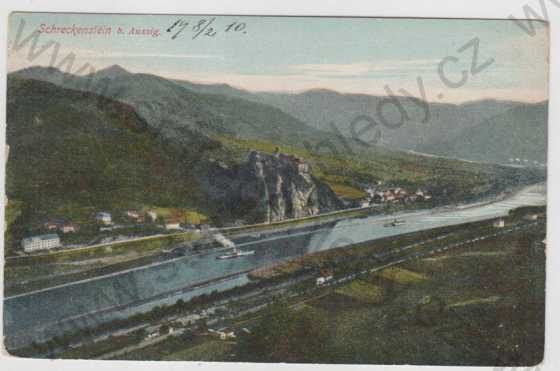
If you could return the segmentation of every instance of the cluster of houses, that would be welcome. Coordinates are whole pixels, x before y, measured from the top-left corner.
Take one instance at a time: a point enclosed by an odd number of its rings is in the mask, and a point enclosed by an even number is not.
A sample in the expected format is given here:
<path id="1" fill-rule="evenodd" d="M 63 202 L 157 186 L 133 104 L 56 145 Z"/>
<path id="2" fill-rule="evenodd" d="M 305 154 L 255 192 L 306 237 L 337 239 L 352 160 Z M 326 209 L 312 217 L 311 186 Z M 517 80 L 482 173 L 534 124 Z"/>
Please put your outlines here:
<path id="1" fill-rule="evenodd" d="M 431 199 L 432 195 L 427 191 L 422 189 L 418 189 L 414 192 L 410 192 L 403 188 L 398 187 L 379 190 L 370 187 L 365 190 L 367 196 L 361 201 L 360 206 L 365 207 L 373 206 L 377 204 L 392 203 L 410 203 L 420 201 L 426 201 Z"/>
<path id="2" fill-rule="evenodd" d="M 78 228 L 75 224 L 67 221 L 50 221 L 43 224 L 44 229 L 50 233 L 22 238 L 21 245 L 25 252 L 29 253 L 37 251 L 47 250 L 60 247 L 62 246 L 58 232 L 64 234 L 76 232 Z"/>
<path id="3" fill-rule="evenodd" d="M 143 224 L 147 221 L 151 223 L 155 223 L 159 217 L 155 211 L 151 210 L 144 213 L 141 213 L 135 210 L 128 210 L 125 215 L 132 221 L 139 224 Z M 180 219 L 175 217 L 170 217 L 172 218 L 167 218 L 163 220 L 163 227 L 168 230 L 181 230 Z"/>
<path id="4" fill-rule="evenodd" d="M 538 161 L 534 160 L 515 158 L 509 158 L 509 163 L 518 165 L 529 166 L 533 166 L 544 167 L 547 165 L 544 163 L 542 163 Z"/>
<path id="5" fill-rule="evenodd" d="M 76 224 L 68 221 L 51 221 L 44 222 L 43 229 L 48 233 L 27 237 L 21 240 L 21 245 L 24 251 L 28 253 L 42 250 L 46 250 L 61 247 L 62 245 L 59 234 L 64 234 L 77 232 L 79 228 Z M 156 223 L 158 216 L 155 211 L 151 210 L 144 213 L 134 210 L 127 210 L 124 215 L 131 221 L 138 224 L 142 224 L 146 222 Z M 113 229 L 114 223 L 111 213 L 104 211 L 100 211 L 95 214 L 95 221 L 101 231 Z M 177 218 L 168 218 L 163 221 L 163 227 L 167 230 L 181 230 L 180 220 Z"/>
<path id="6" fill-rule="evenodd" d="M 148 340 L 167 335 L 175 335 L 192 333 L 192 326 L 196 326 L 200 321 L 208 319 L 218 313 L 219 307 L 212 307 L 180 317 L 174 316 L 169 318 L 167 323 L 160 325 L 151 325 L 146 327 L 146 335 L 144 340 Z M 230 328 L 225 327 L 217 329 L 207 328 L 203 331 L 208 335 L 216 337 L 222 340 L 230 340 L 238 338 L 236 332 Z M 246 328 L 241 328 L 240 331 L 248 334 L 252 333 Z"/>
<path id="7" fill-rule="evenodd" d="M 76 225 L 70 222 L 66 221 L 49 221 L 45 223 L 44 224 L 44 228 L 48 231 L 57 231 L 63 233 L 63 234 L 76 232 L 78 228 L 77 227 Z"/>

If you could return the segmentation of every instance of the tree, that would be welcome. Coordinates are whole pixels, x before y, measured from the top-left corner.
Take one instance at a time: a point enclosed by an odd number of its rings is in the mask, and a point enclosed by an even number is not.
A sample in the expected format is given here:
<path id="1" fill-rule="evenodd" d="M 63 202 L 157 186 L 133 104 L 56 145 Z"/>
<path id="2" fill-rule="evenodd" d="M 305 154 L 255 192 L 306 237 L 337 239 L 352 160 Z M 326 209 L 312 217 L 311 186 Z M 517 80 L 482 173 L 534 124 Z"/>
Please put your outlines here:
<path id="1" fill-rule="evenodd" d="M 165 335 L 169 333 L 170 329 L 169 325 L 165 324 L 163 324 L 160 326 L 159 333 L 161 335 Z"/>
<path id="2" fill-rule="evenodd" d="M 445 310 L 445 303 L 442 299 L 438 297 L 426 296 L 417 304 L 416 308 L 416 321 L 420 324 L 426 326 L 432 326 L 436 324 L 440 321 Z"/>
<path id="3" fill-rule="evenodd" d="M 178 299 L 175 305 L 176 305 L 176 308 L 180 310 L 184 310 L 187 306 L 185 301 L 182 299 Z"/>
<path id="4" fill-rule="evenodd" d="M 206 319 L 203 318 L 199 320 L 197 326 L 198 324 L 198 330 L 202 333 L 203 333 L 208 331 L 208 327 Z"/>
<path id="5" fill-rule="evenodd" d="M 165 225 L 165 218 L 162 216 L 158 215 L 156 218 L 156 224 L 161 225 Z"/>

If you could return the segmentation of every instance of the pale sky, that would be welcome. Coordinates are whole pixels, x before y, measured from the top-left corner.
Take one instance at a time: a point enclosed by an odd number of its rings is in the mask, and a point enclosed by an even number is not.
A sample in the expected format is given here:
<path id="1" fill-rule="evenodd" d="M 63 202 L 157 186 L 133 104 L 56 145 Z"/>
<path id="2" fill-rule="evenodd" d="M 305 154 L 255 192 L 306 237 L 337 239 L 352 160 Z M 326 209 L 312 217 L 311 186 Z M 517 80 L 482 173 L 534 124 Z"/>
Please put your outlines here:
<path id="1" fill-rule="evenodd" d="M 8 72 L 35 65 L 57 65 L 71 52 L 77 57 L 71 71 L 76 72 L 87 62 L 97 70 L 116 64 L 132 72 L 146 72 L 166 77 L 206 83 L 224 83 L 252 91 L 285 91 L 296 92 L 317 88 L 325 88 L 342 92 L 386 95 L 385 85 L 397 94 L 402 87 L 419 98 L 418 76 L 423 80 L 427 101 L 462 102 L 488 98 L 535 102 L 548 99 L 548 26 L 541 22 L 531 22 L 536 32 L 530 35 L 511 20 L 451 20 L 445 19 L 258 17 L 217 16 L 211 25 L 217 33 L 212 37 L 201 35 L 193 39 L 196 32 L 193 28 L 201 19 L 209 20 L 211 16 L 126 15 L 86 14 L 13 13 L 10 18 Z M 111 35 L 74 35 L 70 33 L 40 33 L 36 51 L 54 41 L 60 46 L 57 55 L 53 44 L 39 56 L 30 57 L 31 42 L 21 46 L 23 40 L 36 30 L 48 30 L 53 27 L 111 27 Z M 477 67 L 492 58 L 494 62 L 473 76 L 470 72 L 474 50 L 472 46 L 460 53 L 459 49 L 475 38 L 479 40 Z M 456 57 L 444 64 L 444 77 L 454 82 L 461 81 L 463 69 L 468 72 L 467 80 L 460 87 L 452 88 L 446 85 L 438 73 L 438 65 L 445 57 Z M 174 41 L 166 29 L 179 19 L 189 24 Z M 160 29 L 160 37 L 128 34 L 132 27 L 143 29 Z M 14 46 L 21 24 L 24 28 L 15 51 Z M 235 31 L 234 26 L 244 22 L 246 27 Z M 236 22 L 229 32 L 224 31 L 231 22 Z M 124 34 L 117 34 L 118 27 L 122 28 Z"/>

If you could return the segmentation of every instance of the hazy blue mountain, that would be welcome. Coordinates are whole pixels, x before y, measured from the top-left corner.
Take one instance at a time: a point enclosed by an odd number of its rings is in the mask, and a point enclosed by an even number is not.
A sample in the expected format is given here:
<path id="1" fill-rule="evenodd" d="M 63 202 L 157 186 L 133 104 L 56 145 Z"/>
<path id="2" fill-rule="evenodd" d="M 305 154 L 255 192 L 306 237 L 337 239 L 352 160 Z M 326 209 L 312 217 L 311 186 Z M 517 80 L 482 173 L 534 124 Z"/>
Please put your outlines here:
<path id="1" fill-rule="evenodd" d="M 500 113 L 473 127 L 468 128 L 453 140 L 429 147 L 431 152 L 450 157 L 461 158 L 467 158 L 477 161 L 488 161 L 504 163 L 516 163 L 524 165 L 533 165 L 535 161 L 542 163 L 546 163 L 547 145 L 547 102 L 536 104 L 515 104 L 507 112 Z M 420 149 L 425 151 L 429 149 Z"/>
<path id="2" fill-rule="evenodd" d="M 313 90 L 299 94 L 258 94 L 262 101 L 287 111 L 304 122 L 317 128 L 327 130 L 332 122 L 346 135 L 352 136 L 351 123 L 358 115 L 368 115 L 376 121 L 381 131 L 381 137 L 379 144 L 398 149 L 422 151 L 427 153 L 450 156 L 472 160 L 482 160 L 493 162 L 503 162 L 506 158 L 523 156 L 533 159 L 543 159 L 546 155 L 543 149 L 546 139 L 546 122 L 547 103 L 529 104 L 508 101 L 484 100 L 457 105 L 451 104 L 430 103 L 423 107 L 420 102 L 401 97 L 397 98 L 409 118 L 398 129 L 389 126 L 400 121 L 401 112 L 384 97 L 355 94 L 341 94 L 336 92 L 321 90 Z M 542 134 L 539 140 L 527 143 L 523 148 L 514 146 L 506 151 L 500 152 L 500 148 L 483 147 L 489 142 L 482 140 L 477 146 L 461 148 L 460 152 L 442 151 L 446 143 L 455 143 L 476 128 L 486 123 L 487 135 L 494 138 L 504 135 L 512 137 L 523 136 L 526 131 L 532 128 Z M 494 117 L 502 116 L 509 120 L 507 132 L 503 130 L 502 124 L 493 129 Z M 378 107 L 382 107 L 383 114 L 389 125 L 383 125 L 378 112 Z M 525 112 L 520 115 L 507 113 L 512 112 Z M 429 117 L 424 123 L 427 111 Z"/>
<path id="3" fill-rule="evenodd" d="M 197 133 L 211 137 L 225 135 L 243 138 L 262 139 L 300 146 L 305 141 L 316 143 L 326 138 L 335 138 L 339 133 L 347 137 L 375 143 L 394 150 L 415 151 L 471 160 L 503 163 L 512 158 L 525 158 L 531 161 L 545 162 L 547 103 L 532 104 L 488 99 L 460 104 L 427 103 L 421 100 L 398 96 L 394 98 L 361 94 L 346 94 L 324 89 L 315 89 L 296 94 L 280 93 L 254 93 L 223 84 L 202 84 L 181 80 L 168 80 L 154 75 L 130 73 L 118 66 L 113 66 L 90 76 L 77 78 L 52 68 L 33 67 L 16 72 L 21 76 L 49 81 L 66 87 L 93 91 L 132 104 L 151 126 L 161 128 L 169 137 L 187 139 L 187 133 Z M 524 137 L 526 131 L 541 134 L 533 140 L 503 148 L 492 146 L 485 137 L 509 143 L 507 138 L 497 139 L 501 134 L 513 138 Z M 482 126 L 486 135 L 476 146 L 461 144 L 465 140 L 475 141 L 472 130 L 479 132 Z M 357 118 L 364 115 L 372 119 L 375 126 L 372 130 L 361 131 L 369 122 L 362 120 L 353 125 Z M 518 116 L 507 112 L 524 112 Z M 492 123 L 502 122 L 493 129 Z"/>
<path id="4" fill-rule="evenodd" d="M 379 144 L 393 149 L 410 150 L 471 160 L 508 163 L 510 158 L 525 158 L 531 161 L 545 162 L 546 150 L 547 102 L 528 104 L 518 102 L 487 99 L 459 104 L 428 103 L 403 97 L 396 98 L 408 117 L 400 128 L 389 127 L 400 122 L 401 113 L 386 97 L 361 94 L 344 94 L 324 89 L 315 89 L 296 94 L 280 93 L 252 93 L 226 85 L 213 85 L 197 84 L 184 81 L 176 81 L 188 90 L 233 96 L 268 104 L 284 111 L 313 127 L 326 131 L 333 131 L 332 124 L 344 135 L 350 137 L 357 137 L 366 141 L 374 139 L 377 131 L 370 131 L 359 136 L 360 128 L 367 124 L 364 120 L 352 130 L 352 122 L 361 115 L 367 115 L 375 121 L 380 131 Z M 474 132 L 486 134 L 477 145 L 466 145 L 461 143 L 475 140 Z M 510 143 L 515 145 L 504 147 L 493 146 L 486 138 L 494 138 L 496 143 Z M 518 144 L 520 137 L 526 137 L 525 132 L 531 132 L 533 140 L 524 141 L 522 145 Z M 379 120 L 379 110 L 381 106 L 384 119 L 390 125 L 383 125 L 383 120 Z M 501 135 L 510 137 L 500 139 Z M 497 122 L 496 128 L 491 126 Z"/>

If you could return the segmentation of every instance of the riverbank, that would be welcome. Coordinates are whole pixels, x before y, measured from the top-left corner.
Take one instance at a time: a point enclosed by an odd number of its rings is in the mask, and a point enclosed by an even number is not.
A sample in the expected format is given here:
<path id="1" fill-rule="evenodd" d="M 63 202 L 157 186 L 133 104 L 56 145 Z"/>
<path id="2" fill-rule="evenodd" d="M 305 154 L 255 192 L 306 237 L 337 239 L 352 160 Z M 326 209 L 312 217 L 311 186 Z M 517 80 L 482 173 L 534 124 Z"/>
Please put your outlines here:
<path id="1" fill-rule="evenodd" d="M 496 228 L 491 221 L 483 221 L 419 232 L 404 236 L 394 237 L 366 244 L 312 254 L 305 257 L 305 272 L 294 270 L 278 275 L 259 278 L 243 288 L 236 289 L 231 292 L 244 293 L 242 305 L 234 304 L 241 301 L 241 297 L 230 296 L 234 301 L 227 305 L 225 318 L 217 322 L 209 316 L 206 323 L 216 326 L 226 326 L 237 331 L 249 326 L 254 331 L 266 309 L 261 298 L 285 298 L 295 310 L 313 308 L 320 311 L 330 311 L 329 319 L 339 318 L 352 327 L 363 325 L 363 316 L 350 316 L 356 310 L 381 310 L 379 306 L 392 306 L 402 301 L 392 299 L 404 293 L 412 309 L 419 302 L 428 302 L 422 297 L 445 294 L 446 312 L 459 313 L 470 321 L 477 321 L 476 312 L 470 313 L 470 309 L 477 309 L 482 305 L 488 308 L 502 308 L 509 301 L 502 290 L 500 296 L 491 296 L 485 288 L 481 291 L 470 284 L 464 287 L 457 287 L 453 279 L 459 271 L 463 276 L 477 275 L 481 267 L 493 267 L 496 261 L 509 262 L 509 255 L 517 251 L 523 254 L 533 254 L 513 247 L 511 241 L 517 241 L 522 236 L 529 236 L 540 244 L 545 225 L 544 218 L 537 222 L 527 220 L 526 216 L 544 209 L 520 208 L 507 219 L 504 228 Z M 68 358 L 89 358 L 90 353 L 98 355 L 101 349 L 106 349 L 118 359 L 131 359 L 154 360 L 158 359 L 189 360 L 206 360 L 187 350 L 213 340 L 195 325 L 194 330 L 177 325 L 177 319 L 189 315 L 189 304 L 178 303 L 158 311 L 160 318 L 155 312 L 150 316 L 152 324 L 174 322 L 176 335 L 163 337 L 153 344 L 137 337 L 133 339 L 121 338 L 104 341 L 98 345 L 84 345 L 83 349 L 74 349 L 68 353 Z M 325 287 L 316 287 L 314 277 L 322 266 L 337 261 L 334 271 L 334 281 Z M 420 318 L 423 330 L 442 327 L 434 326 L 432 317 L 426 317 L 430 311 L 426 306 L 427 313 Z M 108 345 L 131 344 L 134 352 L 116 352 Z M 460 344 L 464 340 L 451 330 L 445 337 Z M 286 291 L 272 290 L 280 282 L 293 282 Z M 535 253 L 540 255 L 526 255 L 544 257 L 543 248 L 535 245 Z M 541 277 L 544 271 L 542 261 L 535 273 Z M 258 284 L 259 289 L 252 294 L 250 287 Z M 420 353 L 414 352 L 410 359 L 411 363 Z M 453 269 L 441 268 L 445 265 L 453 264 Z M 232 312 L 233 308 L 246 308 L 242 311 Z M 381 313 L 393 313 L 395 310 L 382 310 Z M 479 361 L 485 359 L 482 353 L 478 353 Z M 512 282 L 509 278 L 499 278 L 505 282 Z M 491 269 L 498 275 L 502 270 Z M 231 295 L 224 291 L 220 297 Z M 445 321 L 455 317 L 441 317 Z M 254 310 L 245 311 L 252 306 L 256 306 Z M 302 276 L 304 280 L 293 280 Z M 411 327 L 417 324 L 407 322 Z M 355 351 L 347 354 L 358 355 Z M 338 320 L 332 323 L 337 327 Z M 356 362 L 349 357 L 347 361 Z M 184 334 L 190 334 L 182 340 Z"/>
<path id="2" fill-rule="evenodd" d="M 79 251 L 66 251 L 27 257 L 7 261 L 5 273 L 5 296 L 9 297 L 38 291 L 71 283 L 75 284 L 83 281 L 110 276 L 120 271 L 125 272 L 135 269 L 147 268 L 177 259 L 176 254 L 164 253 L 172 250 L 178 245 L 186 245 L 182 255 L 191 256 L 219 251 L 221 245 L 211 242 L 196 243 L 209 237 L 200 233 L 188 232 L 162 236 L 148 237 L 136 242 L 126 241 L 120 242 L 114 249 L 110 246 L 103 246 L 101 250 L 97 247 Z M 408 211 L 421 210 L 415 205 L 400 205 L 389 207 L 385 206 L 343 210 L 305 218 L 230 228 L 217 229 L 211 233 L 222 233 L 239 243 L 249 240 L 264 239 L 277 234 L 297 233 L 320 228 L 342 220 L 358 219 L 370 216 L 386 217 L 397 216 Z M 431 210 L 453 210 L 457 208 L 466 209 L 470 207 L 480 207 L 512 197 L 522 190 L 518 189 L 472 203 L 441 206 Z M 41 276 L 41 272 L 46 271 L 48 265 L 50 274 Z M 39 265 L 40 269 L 30 269 L 30 265 Z"/>
<path id="3" fill-rule="evenodd" d="M 481 235 L 498 236 L 494 231 L 499 231 L 493 225 L 492 220 L 469 223 L 402 235 L 347 247 L 343 249 L 335 249 L 308 255 L 283 264 L 279 264 L 272 274 L 264 275 L 260 272 L 254 270 L 250 275 L 253 280 L 251 284 L 221 293 L 219 297 L 227 297 L 236 292 L 250 292 L 254 286 L 261 290 L 269 285 L 284 282 L 294 281 L 294 277 L 311 277 L 323 267 L 333 265 L 337 268 L 334 271 L 336 277 L 343 277 L 360 270 L 367 266 L 378 265 L 382 267 L 392 265 L 387 263 L 393 262 L 397 263 L 405 261 L 402 257 L 413 256 L 417 253 L 437 253 L 454 246 L 459 247 L 457 241 L 470 241 Z M 506 225 L 505 233 L 511 228 L 516 229 L 515 224 L 524 219 L 527 214 L 532 214 L 539 211 L 543 217 L 544 208 L 520 209 L 513 213 L 511 217 L 505 219 Z M 119 325 L 136 326 L 148 317 L 152 321 L 159 318 L 155 312 L 145 312 L 148 314 L 131 316 L 139 321 L 128 322 L 119 320 L 112 325 L 110 321 L 102 327 L 108 329 L 112 327 L 112 331 L 123 330 Z M 159 316 L 168 313 L 174 313 L 172 304 L 165 310 L 158 309 Z M 132 305 L 138 305 L 142 303 L 137 302 L 124 306 L 104 309 L 106 310 L 123 310 Z M 82 315 L 91 318 L 104 312 L 89 312 Z M 161 293 L 160 297 L 173 296 L 177 292 Z M 80 317 L 66 320 L 80 321 Z M 544 222 L 543 218 L 540 223 Z"/>

